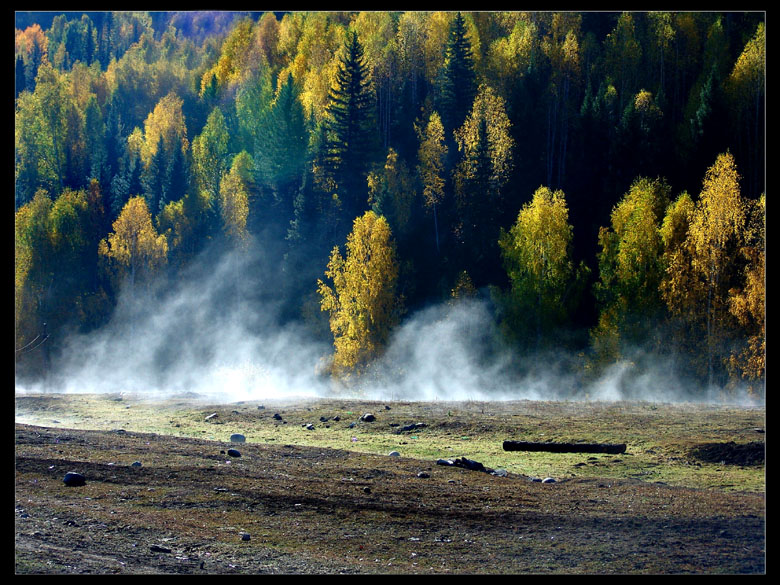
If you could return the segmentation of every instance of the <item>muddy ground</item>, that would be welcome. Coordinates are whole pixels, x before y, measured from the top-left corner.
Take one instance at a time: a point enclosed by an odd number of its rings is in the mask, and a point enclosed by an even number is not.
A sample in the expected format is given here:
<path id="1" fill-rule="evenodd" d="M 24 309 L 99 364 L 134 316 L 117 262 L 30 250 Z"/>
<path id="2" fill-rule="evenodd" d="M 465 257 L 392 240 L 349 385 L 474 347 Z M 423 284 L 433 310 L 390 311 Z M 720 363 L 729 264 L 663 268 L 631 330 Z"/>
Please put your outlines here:
<path id="1" fill-rule="evenodd" d="M 615 476 L 607 465 L 581 475 L 587 454 L 550 484 L 512 470 L 498 475 L 438 464 L 435 456 L 398 456 L 307 444 L 279 441 L 238 443 L 116 428 L 98 431 L 16 423 L 15 573 L 154 574 L 369 574 L 529 574 L 753 574 L 766 572 L 765 494 L 760 490 L 701 488 Z M 723 441 L 701 441 L 701 462 L 686 461 L 692 475 L 708 466 L 707 455 L 718 456 L 717 470 L 739 465 L 746 473 L 763 473 L 763 433 L 751 426 L 763 416 L 757 412 L 736 425 L 746 433 Z M 301 428 L 298 422 L 287 427 L 253 405 L 259 425 L 278 425 L 276 429 Z M 662 446 L 630 444 L 624 460 L 658 451 Z M 71 470 L 87 478 L 84 486 L 67 487 L 62 478 Z M 479 413 L 471 409 L 469 433 L 478 436 Z M 334 432 L 343 427 L 348 436 L 359 431 L 330 420 Z M 432 438 L 437 421 L 430 411 L 426 417 Z M 361 440 L 380 427 L 363 424 Z M 219 410 L 223 422 L 239 410 Z M 729 463 L 723 456 L 734 453 L 742 458 Z M 441 415 L 451 420 L 459 414 L 449 410 Z M 308 407 L 309 418 L 320 411 Z M 199 410 L 200 421 L 210 409 Z M 696 457 L 691 448 L 685 457 Z"/>

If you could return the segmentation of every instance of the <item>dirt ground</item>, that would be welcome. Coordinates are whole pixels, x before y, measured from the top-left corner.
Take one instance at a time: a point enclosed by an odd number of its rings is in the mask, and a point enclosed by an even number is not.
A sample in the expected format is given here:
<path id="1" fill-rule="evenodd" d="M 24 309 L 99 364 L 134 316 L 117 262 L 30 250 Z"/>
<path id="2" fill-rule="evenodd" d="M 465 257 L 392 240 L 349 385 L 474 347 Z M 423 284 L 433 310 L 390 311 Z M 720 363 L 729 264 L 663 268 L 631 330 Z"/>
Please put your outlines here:
<path id="1" fill-rule="evenodd" d="M 469 574 L 753 574 L 765 572 L 765 493 L 690 488 L 628 478 L 562 477 L 550 484 L 513 472 L 498 475 L 438 464 L 436 459 L 390 456 L 317 446 L 263 443 L 240 443 L 128 431 L 123 429 L 95 431 L 16 424 L 15 565 L 16 574 L 231 574 L 432 574 L 446 573 Z M 69 470 L 84 474 L 86 485 L 69 488 L 62 479 Z"/>

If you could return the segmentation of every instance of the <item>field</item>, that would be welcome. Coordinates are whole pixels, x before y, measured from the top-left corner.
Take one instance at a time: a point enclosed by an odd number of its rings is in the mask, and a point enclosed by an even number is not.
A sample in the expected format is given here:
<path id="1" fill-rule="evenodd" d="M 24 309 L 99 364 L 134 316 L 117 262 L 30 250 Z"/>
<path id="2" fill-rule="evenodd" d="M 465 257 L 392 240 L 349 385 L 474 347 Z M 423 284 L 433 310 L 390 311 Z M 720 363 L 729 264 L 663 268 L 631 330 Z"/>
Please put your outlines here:
<path id="1" fill-rule="evenodd" d="M 640 403 L 506 402 L 372 402 L 330 399 L 292 402 L 249 402 L 215 405 L 189 395 L 155 402 L 131 395 L 28 394 L 16 396 L 16 573 L 113 573 L 452 574 L 754 574 L 766 572 L 765 409 Z M 505 452 L 501 444 L 503 440 L 626 443 L 625 454 Z M 489 472 L 439 464 L 460 458 L 480 462 Z M 62 479 L 69 470 L 85 475 L 86 485 L 69 488 Z M 230 442 L 233 433 L 245 435 L 246 443 Z"/>

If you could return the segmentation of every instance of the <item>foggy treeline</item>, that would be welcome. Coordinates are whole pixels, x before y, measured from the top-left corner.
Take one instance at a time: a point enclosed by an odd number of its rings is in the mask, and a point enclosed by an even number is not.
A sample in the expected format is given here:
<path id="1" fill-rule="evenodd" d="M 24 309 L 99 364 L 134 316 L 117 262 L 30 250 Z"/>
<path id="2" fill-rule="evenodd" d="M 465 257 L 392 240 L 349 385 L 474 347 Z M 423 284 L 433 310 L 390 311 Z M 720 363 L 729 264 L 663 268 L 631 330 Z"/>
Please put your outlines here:
<path id="1" fill-rule="evenodd" d="M 540 398 L 646 396 L 704 398 L 714 389 L 764 396 L 765 373 L 765 14 L 760 12 L 410 12 L 164 12 L 16 13 L 15 146 L 15 328 L 17 382 L 47 381 L 75 390 L 89 378 L 109 389 L 132 386 L 182 390 L 230 385 L 255 390 L 381 387 L 409 398 L 500 396 Z"/>

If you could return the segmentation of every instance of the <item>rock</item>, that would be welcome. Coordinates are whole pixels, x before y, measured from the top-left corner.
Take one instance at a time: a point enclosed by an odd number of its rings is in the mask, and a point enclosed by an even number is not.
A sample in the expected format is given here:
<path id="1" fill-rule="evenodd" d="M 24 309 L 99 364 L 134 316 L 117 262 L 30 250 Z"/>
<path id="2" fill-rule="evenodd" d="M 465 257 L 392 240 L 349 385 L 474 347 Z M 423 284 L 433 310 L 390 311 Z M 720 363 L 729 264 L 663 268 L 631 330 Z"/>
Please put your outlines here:
<path id="1" fill-rule="evenodd" d="M 493 471 L 492 470 L 491 475 L 502 477 L 507 477 L 508 474 L 507 470 L 503 469 L 497 469 Z"/>
<path id="2" fill-rule="evenodd" d="M 86 484 L 86 480 L 85 476 L 79 473 L 75 472 L 69 472 L 64 475 L 63 481 L 66 486 L 72 487 L 83 486 Z"/>
<path id="3" fill-rule="evenodd" d="M 205 417 L 205 421 L 209 421 L 219 417 L 217 413 L 213 413 Z"/>
<path id="4" fill-rule="evenodd" d="M 392 451 L 387 455 L 389 456 L 396 457 L 400 457 L 400 453 L 397 451 Z"/>
<path id="5" fill-rule="evenodd" d="M 330 419 L 326 418 L 328 417 L 322 416 L 319 418 L 320 422 L 326 422 Z"/>
<path id="6" fill-rule="evenodd" d="M 282 421 L 282 417 L 279 413 L 275 413 L 273 416 L 273 419 Z"/>
<path id="7" fill-rule="evenodd" d="M 151 545 L 149 548 L 151 552 L 170 553 L 172 552 L 172 550 L 168 548 L 157 545 Z"/>
<path id="8" fill-rule="evenodd" d="M 366 422 L 372 422 L 376 420 L 376 416 L 371 413 L 364 413 L 360 418 L 361 421 Z"/>
<path id="9" fill-rule="evenodd" d="M 387 411 L 392 410 L 390 409 L 392 408 L 387 405 L 384 406 L 385 410 L 389 410 Z"/>
<path id="10" fill-rule="evenodd" d="M 419 472 L 417 475 L 418 478 L 428 478 L 431 476 L 426 472 Z"/>
<path id="11" fill-rule="evenodd" d="M 543 483 L 555 483 L 556 481 L 554 478 L 548 477 L 540 481 Z"/>
<path id="12" fill-rule="evenodd" d="M 454 466 L 455 464 L 453 460 L 443 459 L 438 459 L 436 462 L 437 465 L 450 466 Z"/>
<path id="13" fill-rule="evenodd" d="M 237 457 L 235 458 L 241 457 L 241 453 L 237 450 L 233 449 L 229 449 L 226 454 L 230 457 Z"/>
<path id="14" fill-rule="evenodd" d="M 142 467 L 142 463 L 139 461 L 134 461 L 131 465 L 131 467 Z"/>
<path id="15" fill-rule="evenodd" d="M 309 430 L 312 431 L 316 429 L 312 423 L 308 423 L 303 425 L 302 426 L 307 430 Z"/>
<path id="16" fill-rule="evenodd" d="M 250 534 L 246 533 L 242 533 L 241 537 L 242 541 L 249 541 L 251 538 Z"/>
<path id="17" fill-rule="evenodd" d="M 413 424 L 406 425 L 402 427 L 401 426 L 400 432 L 403 432 L 415 430 L 421 428 L 425 428 L 427 425 L 424 423 L 411 423 Z"/>
<path id="18" fill-rule="evenodd" d="M 363 486 L 363 492 L 367 494 L 370 494 L 371 492 L 371 488 L 369 486 L 365 486 L 364 488 Z"/>
<path id="19" fill-rule="evenodd" d="M 340 421 L 340 417 L 338 416 L 334 416 L 332 420 L 336 422 Z"/>
<path id="20" fill-rule="evenodd" d="M 237 433 L 230 435 L 230 442 L 243 443 L 247 440 L 246 439 L 244 435 Z"/>
<path id="21" fill-rule="evenodd" d="M 455 460 L 454 463 L 455 466 L 462 467 L 466 469 L 477 471 L 486 471 L 484 465 L 479 462 L 465 458 L 466 457 L 462 457 Z"/>

